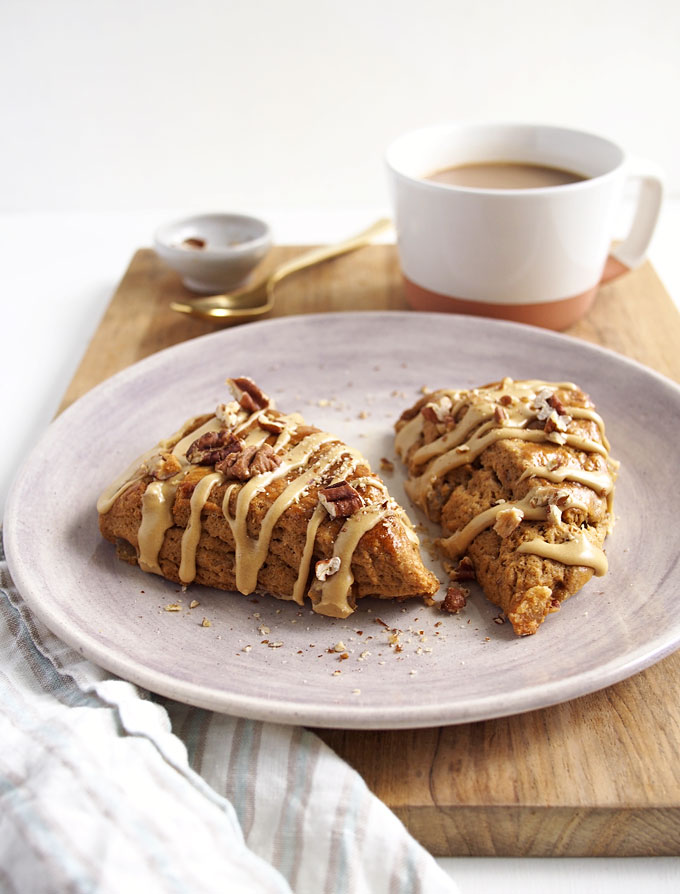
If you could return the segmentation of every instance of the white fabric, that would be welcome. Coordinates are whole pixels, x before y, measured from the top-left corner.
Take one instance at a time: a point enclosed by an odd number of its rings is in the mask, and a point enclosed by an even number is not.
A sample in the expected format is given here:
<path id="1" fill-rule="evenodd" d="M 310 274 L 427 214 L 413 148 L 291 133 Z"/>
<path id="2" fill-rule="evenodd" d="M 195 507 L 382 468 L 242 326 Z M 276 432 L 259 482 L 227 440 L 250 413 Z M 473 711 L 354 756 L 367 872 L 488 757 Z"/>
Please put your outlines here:
<path id="1" fill-rule="evenodd" d="M 370 793 L 359 775 L 307 730 L 233 718 L 154 697 L 100 669 L 61 642 L 33 617 L 12 583 L 0 551 L 0 891 L 21 894 L 101 892 L 201 894 L 205 892 L 295 892 L 299 894 L 444 894 L 458 889 L 388 808 Z"/>

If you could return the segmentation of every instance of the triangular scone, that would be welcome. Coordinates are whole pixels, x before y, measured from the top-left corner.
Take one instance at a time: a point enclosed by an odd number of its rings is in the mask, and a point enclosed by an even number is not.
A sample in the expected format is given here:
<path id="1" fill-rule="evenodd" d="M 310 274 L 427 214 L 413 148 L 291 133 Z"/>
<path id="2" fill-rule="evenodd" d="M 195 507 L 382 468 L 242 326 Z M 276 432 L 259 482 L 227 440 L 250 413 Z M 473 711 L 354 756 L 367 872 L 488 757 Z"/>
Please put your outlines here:
<path id="1" fill-rule="evenodd" d="M 612 499 L 618 464 L 610 458 L 604 425 L 587 395 L 574 384 L 507 380 L 471 390 L 442 389 L 425 395 L 397 421 L 396 451 L 408 466 L 407 494 L 431 520 L 441 525 L 444 536 L 436 542 L 455 580 L 474 575 L 490 601 L 500 606 L 519 635 L 534 634 L 549 612 L 558 610 L 561 602 L 581 588 L 593 574 L 604 575 L 608 567 L 602 545 L 613 524 Z M 452 563 L 465 557 L 458 573 Z"/>
<path id="2" fill-rule="evenodd" d="M 133 464 L 97 501 L 101 534 L 118 546 L 119 557 L 180 584 L 197 583 L 248 594 L 258 591 L 302 604 L 309 595 L 314 610 L 323 615 L 344 618 L 354 611 L 358 597 L 401 598 L 419 597 L 429 601 L 440 583 L 423 565 L 413 525 L 359 452 L 332 435 L 306 425 L 300 416 L 282 414 L 252 380 L 244 377 L 229 381 L 236 399 L 217 408 L 217 413 L 196 417 Z"/>

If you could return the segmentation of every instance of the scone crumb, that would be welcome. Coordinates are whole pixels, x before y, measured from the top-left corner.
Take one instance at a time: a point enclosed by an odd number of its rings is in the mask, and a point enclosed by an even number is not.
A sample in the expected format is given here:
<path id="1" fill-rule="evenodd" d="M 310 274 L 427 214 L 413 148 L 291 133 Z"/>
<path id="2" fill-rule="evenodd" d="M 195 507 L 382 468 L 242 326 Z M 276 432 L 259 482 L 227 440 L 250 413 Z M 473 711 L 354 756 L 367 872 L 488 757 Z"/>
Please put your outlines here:
<path id="1" fill-rule="evenodd" d="M 200 604 L 201 603 L 197 600 L 192 600 L 189 606 L 190 609 L 193 609 L 199 606 Z"/>
<path id="2" fill-rule="evenodd" d="M 164 611 L 169 612 L 181 612 L 182 608 L 181 604 L 177 603 L 171 603 L 164 606 Z"/>
<path id="3" fill-rule="evenodd" d="M 208 618 L 204 617 L 202 620 L 201 625 L 203 627 L 209 627 L 211 626 L 211 622 Z"/>
<path id="4" fill-rule="evenodd" d="M 361 690 L 357 688 L 356 688 L 352 690 L 352 694 L 356 695 L 360 695 L 361 694 Z"/>
<path id="5" fill-rule="evenodd" d="M 446 595 L 441 605 L 441 610 L 456 614 L 460 612 L 466 605 L 468 592 L 464 588 L 454 585 L 447 587 Z"/>

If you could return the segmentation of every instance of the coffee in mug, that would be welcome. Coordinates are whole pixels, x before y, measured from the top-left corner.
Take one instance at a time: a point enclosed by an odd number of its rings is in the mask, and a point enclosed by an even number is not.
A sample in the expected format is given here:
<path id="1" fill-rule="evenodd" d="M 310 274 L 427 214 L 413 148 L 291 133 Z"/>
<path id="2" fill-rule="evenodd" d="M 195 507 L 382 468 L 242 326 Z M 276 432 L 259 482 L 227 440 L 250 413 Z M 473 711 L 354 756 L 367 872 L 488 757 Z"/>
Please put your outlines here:
<path id="1" fill-rule="evenodd" d="M 562 169 L 545 165 L 500 161 L 494 162 L 468 163 L 445 168 L 427 175 L 425 179 L 455 186 L 489 189 L 525 189 L 564 185 L 588 179 L 586 176 Z"/>
<path id="2" fill-rule="evenodd" d="M 595 134 L 543 124 L 454 124 L 438 125 L 402 135 L 389 148 L 386 156 L 393 202 L 399 254 L 408 301 L 417 309 L 460 312 L 493 316 L 562 330 L 575 322 L 589 309 L 611 253 L 620 270 L 634 268 L 644 260 L 662 202 L 662 179 L 652 164 L 631 161 L 617 144 Z M 629 234 L 617 248 L 611 246 L 624 188 L 631 178 L 640 182 L 637 204 Z"/>

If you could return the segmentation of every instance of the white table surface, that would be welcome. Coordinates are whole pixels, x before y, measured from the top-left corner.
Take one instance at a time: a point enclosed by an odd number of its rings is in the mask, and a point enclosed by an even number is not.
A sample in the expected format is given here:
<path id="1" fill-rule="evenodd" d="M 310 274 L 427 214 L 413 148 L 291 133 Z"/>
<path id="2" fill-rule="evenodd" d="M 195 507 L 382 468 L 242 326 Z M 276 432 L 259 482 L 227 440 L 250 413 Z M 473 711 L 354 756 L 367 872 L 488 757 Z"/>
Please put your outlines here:
<path id="1" fill-rule="evenodd" d="M 23 457 L 50 422 L 129 260 L 137 248 L 150 245 L 154 228 L 166 221 L 201 208 L 133 213 L 25 214 L 0 214 L 0 242 L 2 246 L 0 272 L 0 330 L 3 335 L 0 365 L 4 441 L 0 459 L 0 518 L 11 481 Z M 502 890 L 544 894 L 547 885 L 553 894 L 584 892 L 627 894 L 646 889 L 654 894 L 680 891 L 680 857 L 666 858 L 591 859 L 555 859 L 453 858 L 439 861 L 459 883 L 462 893 L 485 894 Z M 347 236 L 383 214 L 385 209 L 365 209 L 340 212 L 285 212 L 253 208 L 241 209 L 264 217 L 272 225 L 276 242 L 283 244 L 324 243 Z M 680 254 L 677 249 L 680 232 L 680 200 L 667 200 L 649 256 L 671 296 L 680 308 Z"/>

